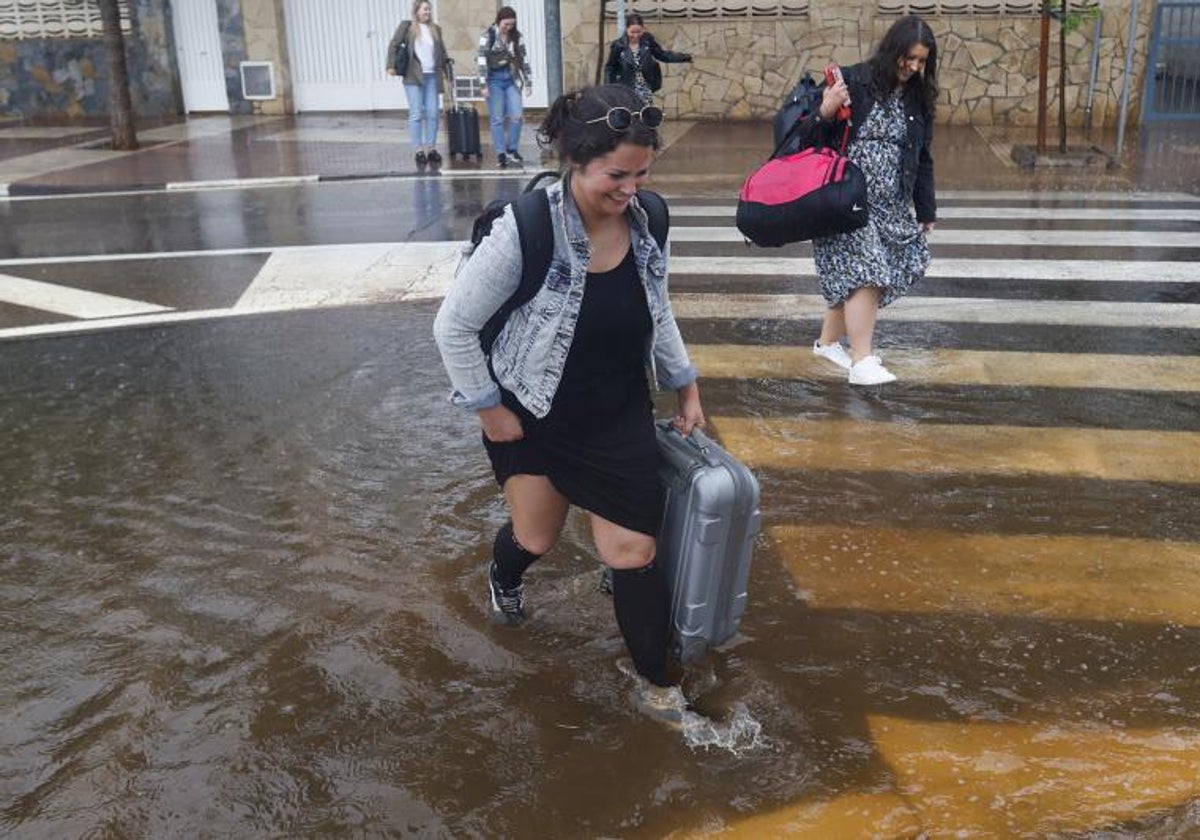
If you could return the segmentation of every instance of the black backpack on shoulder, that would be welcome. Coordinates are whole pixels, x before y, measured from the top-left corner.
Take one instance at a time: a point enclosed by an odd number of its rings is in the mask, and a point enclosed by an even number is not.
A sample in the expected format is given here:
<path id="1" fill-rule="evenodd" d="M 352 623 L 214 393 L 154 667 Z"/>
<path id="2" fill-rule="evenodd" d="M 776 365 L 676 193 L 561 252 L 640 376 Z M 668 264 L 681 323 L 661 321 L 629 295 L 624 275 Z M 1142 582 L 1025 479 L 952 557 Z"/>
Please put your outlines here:
<path id="1" fill-rule="evenodd" d="M 531 300 L 541 288 L 553 258 L 553 228 L 548 199 L 541 182 L 558 179 L 561 175 L 557 171 L 547 170 L 536 174 L 524 187 L 520 196 L 514 201 L 500 199 L 490 202 L 474 220 L 468 253 L 472 253 L 479 244 L 491 231 L 492 224 L 502 216 L 507 206 L 512 203 L 520 241 L 522 257 L 522 276 L 518 288 L 485 323 L 479 334 L 481 347 L 485 355 L 490 355 L 491 349 L 513 311 Z M 669 211 L 664 198 L 649 190 L 638 190 L 637 199 L 647 213 L 650 232 L 661 250 L 665 245 L 669 230 Z"/>
<path id="2" fill-rule="evenodd" d="M 796 132 L 789 133 L 798 122 L 810 114 L 819 110 L 823 92 L 821 86 L 806 73 L 783 101 L 773 120 L 774 142 L 777 157 L 792 155 L 800 152 L 800 139 Z"/>

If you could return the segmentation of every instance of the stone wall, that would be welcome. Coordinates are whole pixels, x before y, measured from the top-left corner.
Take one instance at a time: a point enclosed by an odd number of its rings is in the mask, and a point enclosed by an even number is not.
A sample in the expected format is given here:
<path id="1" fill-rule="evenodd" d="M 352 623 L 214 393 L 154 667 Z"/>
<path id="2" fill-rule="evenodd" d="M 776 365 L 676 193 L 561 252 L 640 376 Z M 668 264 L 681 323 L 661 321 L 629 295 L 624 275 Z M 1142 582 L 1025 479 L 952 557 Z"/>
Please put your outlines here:
<path id="1" fill-rule="evenodd" d="M 109 93 L 107 56 L 101 38 L 0 41 L 0 113 L 32 118 L 64 118 L 99 117 L 108 114 Z M 162 0 L 130 0 L 132 31 L 126 34 L 127 62 L 134 108 L 141 116 L 157 117 L 177 113 L 179 109 L 178 79 L 175 67 L 170 23 Z"/>
<path id="2" fill-rule="evenodd" d="M 457 74 L 463 76 L 475 73 L 476 51 L 479 37 L 485 28 L 493 22 L 499 4 L 491 0 L 439 0 L 436 19 L 441 28 L 448 53 L 455 60 Z"/>
<path id="3" fill-rule="evenodd" d="M 804 71 L 819 73 L 829 60 L 848 65 L 863 58 L 896 18 L 877 13 L 875 0 L 812 3 L 808 19 L 673 21 L 647 21 L 648 27 L 667 48 L 693 53 L 694 65 L 665 65 L 661 99 L 670 116 L 688 119 L 755 119 L 773 115 L 784 94 Z M 1036 121 L 1039 19 L 1025 17 L 955 15 L 929 18 L 940 48 L 941 122 L 1029 126 Z M 52 40 L 0 42 L 0 111 L 28 116 L 98 116 L 106 113 L 108 96 L 104 53 L 100 39 Z M 232 112 L 287 113 L 293 111 L 283 0 L 217 0 L 229 98 Z M 135 24 L 127 42 L 135 108 L 143 116 L 177 114 L 181 106 L 168 0 L 130 0 Z M 594 82 L 598 62 L 617 33 L 611 20 L 604 25 L 604 52 L 598 47 L 599 4 L 593 0 L 560 0 L 564 85 L 567 90 Z M 1093 124 L 1114 125 L 1119 116 L 1130 0 L 1118 0 L 1104 9 Z M 494 19 L 497 0 L 437 0 L 437 18 L 459 75 L 474 74 L 475 49 L 480 32 Z M 1068 121 L 1076 126 L 1083 121 L 1094 27 L 1089 23 L 1068 36 Z M 253 104 L 241 98 L 240 61 L 272 61 L 278 98 Z M 1137 119 L 1153 3 L 1142 3 L 1131 78 L 1131 120 Z M 1049 105 L 1052 125 L 1057 121 L 1057 23 L 1052 24 Z"/>
<path id="4" fill-rule="evenodd" d="M 689 119 L 751 119 L 773 115 L 784 94 L 806 70 L 817 75 L 829 61 L 850 65 L 864 58 L 896 18 L 876 13 L 874 2 L 812 3 L 809 18 L 766 21 L 710 20 L 701 22 L 647 21 L 647 27 L 666 48 L 694 53 L 693 65 L 664 65 L 664 88 L 659 94 L 669 115 Z M 1036 122 L 1038 50 L 1040 23 L 1039 18 L 962 15 L 929 18 L 939 45 L 940 121 L 964 124 L 1032 124 Z M 1093 119 L 1094 125 L 1114 125 L 1118 119 L 1130 4 L 1118 1 L 1104 9 Z M 593 82 L 597 58 L 598 4 L 563 3 L 565 81 L 568 88 Z M 1068 36 L 1067 122 L 1078 126 L 1084 118 L 1094 26 L 1090 22 Z M 1131 80 L 1131 120 L 1137 119 L 1153 3 L 1142 3 Z M 1058 24 L 1051 22 L 1049 111 L 1052 125 L 1057 122 Z M 618 36 L 611 20 L 605 27 L 605 43 Z"/>
<path id="5" fill-rule="evenodd" d="M 240 62 L 249 60 L 247 50 L 247 33 L 244 26 L 241 0 L 217 0 L 218 23 L 221 41 L 227 98 L 230 104 L 230 113 L 245 114 L 253 112 L 252 103 L 242 98 L 240 71 Z"/>

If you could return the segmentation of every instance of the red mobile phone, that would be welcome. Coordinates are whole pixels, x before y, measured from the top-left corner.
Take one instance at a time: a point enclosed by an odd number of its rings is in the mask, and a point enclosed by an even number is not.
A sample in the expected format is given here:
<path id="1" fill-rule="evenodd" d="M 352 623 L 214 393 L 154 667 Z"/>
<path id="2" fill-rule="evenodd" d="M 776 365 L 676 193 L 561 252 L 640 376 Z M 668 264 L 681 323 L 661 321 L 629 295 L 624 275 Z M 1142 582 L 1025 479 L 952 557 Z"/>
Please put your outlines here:
<path id="1" fill-rule="evenodd" d="M 835 64 L 830 64 L 825 70 L 824 74 L 827 86 L 831 87 L 844 80 L 840 67 Z M 850 119 L 851 115 L 850 103 L 849 102 L 839 107 L 835 117 L 837 120 L 844 121 Z"/>

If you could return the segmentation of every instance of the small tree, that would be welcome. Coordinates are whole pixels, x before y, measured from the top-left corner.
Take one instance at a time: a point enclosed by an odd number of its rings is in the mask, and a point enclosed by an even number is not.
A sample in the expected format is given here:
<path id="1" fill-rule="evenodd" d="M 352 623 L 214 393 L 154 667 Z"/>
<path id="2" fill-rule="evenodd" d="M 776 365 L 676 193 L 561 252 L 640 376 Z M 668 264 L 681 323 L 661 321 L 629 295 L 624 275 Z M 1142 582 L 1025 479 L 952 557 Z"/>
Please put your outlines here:
<path id="1" fill-rule="evenodd" d="M 1069 0 L 1061 0 L 1058 9 L 1051 8 L 1051 0 L 1044 0 L 1042 11 L 1041 54 L 1039 65 L 1038 151 L 1043 154 L 1045 145 L 1046 101 L 1046 54 L 1050 18 L 1056 19 L 1059 24 L 1059 68 L 1058 91 L 1059 131 L 1059 151 L 1064 154 L 1068 151 L 1067 140 L 1066 92 L 1067 86 L 1067 56 L 1066 41 L 1067 35 L 1098 16 L 1100 10 L 1097 5 L 1085 6 L 1072 11 L 1069 7 Z"/>
<path id="2" fill-rule="evenodd" d="M 107 58 L 108 70 L 110 123 L 112 149 L 125 151 L 138 149 L 139 145 L 136 133 L 124 39 L 121 24 L 119 0 L 96 0 L 101 15 L 103 42 Z"/>

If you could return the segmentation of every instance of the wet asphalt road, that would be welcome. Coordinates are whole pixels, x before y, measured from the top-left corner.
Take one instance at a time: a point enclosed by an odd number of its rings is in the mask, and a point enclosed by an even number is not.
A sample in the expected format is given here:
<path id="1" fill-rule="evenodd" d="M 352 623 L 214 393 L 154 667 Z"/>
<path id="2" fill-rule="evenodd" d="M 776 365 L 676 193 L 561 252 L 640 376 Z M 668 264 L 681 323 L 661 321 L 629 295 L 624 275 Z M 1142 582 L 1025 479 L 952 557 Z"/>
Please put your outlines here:
<path id="1" fill-rule="evenodd" d="M 688 677 L 696 706 L 726 723 L 741 709 L 763 726 L 764 740 L 697 749 L 635 715 L 614 665 L 621 645 L 581 521 L 572 520 L 562 545 L 530 574 L 531 626 L 505 633 L 486 620 L 482 564 L 503 511 L 470 418 L 452 412 L 429 332 L 435 300 L 381 298 L 180 323 L 162 321 L 47 337 L 16 330 L 79 318 L 32 306 L 60 287 L 186 311 L 231 313 L 284 247 L 459 240 L 482 202 L 519 189 L 520 180 L 442 183 L 403 181 L 1 203 L 3 275 L 36 282 L 21 305 L 0 301 L 3 553 L 0 709 L 8 722 L 0 746 L 0 826 L 19 837 L 333 834 L 463 836 L 734 834 L 1052 836 L 1183 836 L 1199 827 L 1200 681 L 1196 680 L 1200 593 L 1198 250 L 1185 239 L 1200 230 L 1200 198 L 946 196 L 944 221 L 930 281 L 881 316 L 880 344 L 902 381 L 882 391 L 854 391 L 805 351 L 820 317 L 805 248 L 749 253 L 738 241 L 714 241 L 728 225 L 728 200 L 677 197 L 673 203 L 675 309 L 703 373 L 705 407 L 720 438 L 763 478 L 764 519 L 742 638 Z M 331 288 L 350 283 L 348 251 L 303 250 Z M 987 240 L 1011 230 L 1061 232 L 1059 241 L 1015 247 Z"/>

